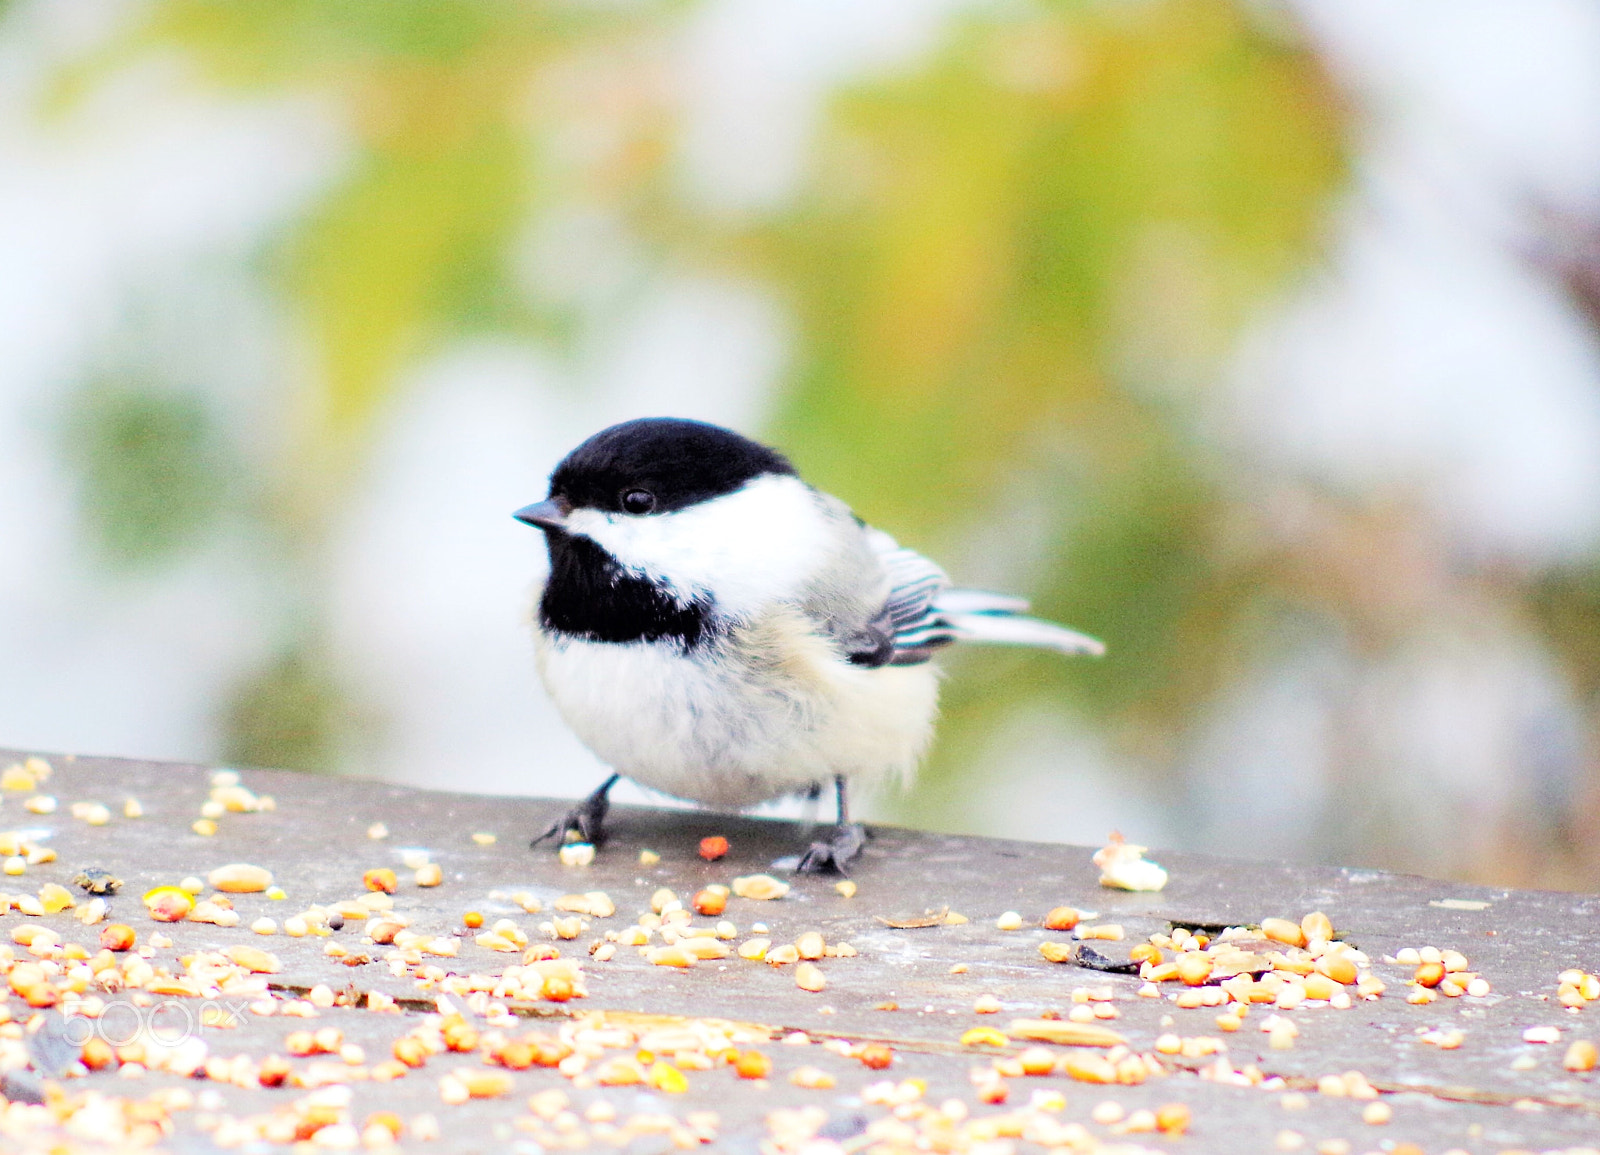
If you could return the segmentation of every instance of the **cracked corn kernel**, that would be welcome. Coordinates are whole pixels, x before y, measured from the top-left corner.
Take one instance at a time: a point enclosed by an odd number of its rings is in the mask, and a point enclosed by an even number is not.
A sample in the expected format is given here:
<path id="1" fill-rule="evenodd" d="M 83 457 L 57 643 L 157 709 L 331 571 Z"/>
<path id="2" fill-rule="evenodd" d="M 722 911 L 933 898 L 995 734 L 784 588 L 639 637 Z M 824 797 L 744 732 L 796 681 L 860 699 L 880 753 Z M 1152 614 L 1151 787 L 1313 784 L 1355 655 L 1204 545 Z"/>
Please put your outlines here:
<path id="1" fill-rule="evenodd" d="M 739 1051 L 734 1062 L 736 1074 L 742 1079 L 766 1079 L 772 1074 L 772 1061 L 761 1052 L 754 1050 Z"/>
<path id="2" fill-rule="evenodd" d="M 473 832 L 470 839 L 478 846 L 486 847 L 495 844 L 497 840 L 497 835 L 489 832 Z M 574 845 L 588 845 L 586 844 L 571 844 Z"/>
<path id="3" fill-rule="evenodd" d="M 837 1084 L 833 1076 L 822 1070 L 813 1066 L 804 1066 L 795 1070 L 789 1078 L 792 1084 L 801 1088 L 822 1090 L 831 1089 Z"/>
<path id="4" fill-rule="evenodd" d="M 217 824 L 214 820 L 207 818 L 201 818 L 192 823 L 191 828 L 194 833 L 206 837 L 214 836 L 218 829 Z"/>
<path id="5" fill-rule="evenodd" d="M 999 1047 L 1009 1046 L 1010 1039 L 1007 1035 L 993 1027 L 973 1027 L 964 1032 L 960 1038 L 960 1043 L 965 1046 L 981 1045 Z"/>
<path id="6" fill-rule="evenodd" d="M 1388 1123 L 1392 1118 L 1392 1110 L 1388 1104 L 1378 1101 L 1367 1103 L 1361 1114 L 1364 1122 L 1370 1125 L 1382 1125 Z"/>
<path id="7" fill-rule="evenodd" d="M 996 928 L 1003 931 L 1012 931 L 1022 929 L 1023 921 L 1021 914 L 1016 911 L 1006 911 L 999 916 L 996 921 Z"/>
<path id="8" fill-rule="evenodd" d="M 370 869 L 364 872 L 362 878 L 363 884 L 368 892 L 381 892 L 387 894 L 394 894 L 398 888 L 398 880 L 394 871 L 388 867 Z"/>
<path id="9" fill-rule="evenodd" d="M 1594 1070 L 1600 1059 L 1600 1055 L 1594 1043 L 1587 1040 L 1577 1040 L 1570 1045 L 1563 1059 L 1563 1065 L 1568 1071 L 1581 1072 Z"/>
<path id="10" fill-rule="evenodd" d="M 823 957 L 826 946 L 823 935 L 814 931 L 802 933 L 795 941 L 795 948 L 800 958 L 806 960 L 813 960 Z"/>
<path id="11" fill-rule="evenodd" d="M 639 854 L 639 865 L 646 867 L 651 867 L 657 865 L 660 861 L 660 854 L 650 849 L 642 849 Z"/>
<path id="12" fill-rule="evenodd" d="M 811 962 L 802 962 L 796 967 L 795 978 L 796 985 L 801 989 L 814 993 L 822 991 L 826 986 L 826 978 L 822 971 Z"/>
<path id="13" fill-rule="evenodd" d="M 732 887 L 733 893 L 742 898 L 763 901 L 780 899 L 789 893 L 790 885 L 763 873 L 735 878 Z"/>
<path id="14" fill-rule="evenodd" d="M 717 917 L 725 912 L 727 900 L 726 895 L 707 889 L 702 889 L 694 894 L 691 900 L 691 904 L 696 912 L 705 917 Z"/>
<path id="15" fill-rule="evenodd" d="M 1306 936 L 1300 924 L 1286 919 L 1276 918 L 1262 919 L 1260 926 L 1264 937 L 1296 947 L 1303 947 L 1306 943 Z"/>
<path id="16" fill-rule="evenodd" d="M 270 871 L 262 867 L 244 863 L 233 863 L 216 868 L 208 874 L 207 881 L 212 889 L 229 893 L 257 893 L 265 891 L 271 886 L 273 877 Z"/>
<path id="17" fill-rule="evenodd" d="M 442 882 L 442 868 L 436 863 L 428 863 L 416 869 L 414 876 L 414 881 L 417 886 L 427 888 L 439 886 Z"/>
<path id="18" fill-rule="evenodd" d="M 136 819 L 144 816 L 144 809 L 138 799 L 134 798 L 128 798 L 123 805 L 123 813 L 125 818 L 130 819 Z"/>
<path id="19" fill-rule="evenodd" d="M 1042 925 L 1046 930 L 1069 931 L 1074 929 L 1078 924 L 1081 917 L 1079 911 L 1069 905 L 1051 909 L 1044 918 Z"/>
<path id="20" fill-rule="evenodd" d="M 986 994 L 976 999 L 973 1005 L 973 1012 L 979 1014 L 992 1014 L 997 1013 L 1002 1009 L 1002 1005 L 996 997 Z"/>
<path id="21" fill-rule="evenodd" d="M 853 880 L 845 879 L 835 883 L 834 890 L 841 896 L 848 899 L 854 897 L 858 890 L 857 885 Z"/>

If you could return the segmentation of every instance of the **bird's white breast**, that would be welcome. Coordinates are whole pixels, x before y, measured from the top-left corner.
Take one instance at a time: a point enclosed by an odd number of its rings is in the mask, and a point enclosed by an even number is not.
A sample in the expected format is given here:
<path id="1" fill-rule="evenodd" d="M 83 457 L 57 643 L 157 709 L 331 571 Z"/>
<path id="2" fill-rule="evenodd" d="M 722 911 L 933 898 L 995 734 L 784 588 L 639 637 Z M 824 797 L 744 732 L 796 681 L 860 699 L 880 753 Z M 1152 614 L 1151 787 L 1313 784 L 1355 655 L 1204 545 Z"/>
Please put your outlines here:
<path id="1" fill-rule="evenodd" d="M 836 774 L 857 780 L 911 775 L 931 736 L 937 696 L 937 675 L 931 665 L 867 668 L 848 664 L 797 610 L 780 607 L 688 654 L 669 643 L 603 643 L 538 632 L 540 675 L 564 717 L 582 739 L 613 768 L 648 787 L 715 806 L 740 807 L 830 781 Z"/>

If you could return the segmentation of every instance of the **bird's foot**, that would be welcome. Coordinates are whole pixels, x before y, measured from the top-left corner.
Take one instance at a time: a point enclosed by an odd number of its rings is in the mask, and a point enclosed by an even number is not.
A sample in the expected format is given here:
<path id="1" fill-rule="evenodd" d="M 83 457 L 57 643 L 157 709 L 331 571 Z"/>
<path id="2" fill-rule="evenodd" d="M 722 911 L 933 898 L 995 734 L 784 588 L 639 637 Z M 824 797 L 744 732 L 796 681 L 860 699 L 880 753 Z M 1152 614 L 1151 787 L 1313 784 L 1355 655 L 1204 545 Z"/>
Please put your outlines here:
<path id="1" fill-rule="evenodd" d="M 598 845 L 605 839 L 604 821 L 609 810 L 608 791 L 613 782 L 607 782 L 604 786 L 593 792 L 531 841 L 530 848 L 554 837 L 561 844 L 577 841 Z"/>
<path id="2" fill-rule="evenodd" d="M 836 826 L 826 841 L 813 842 L 795 867 L 798 873 L 845 873 L 845 866 L 860 854 L 867 838 L 865 828 L 859 823 L 847 823 Z"/>

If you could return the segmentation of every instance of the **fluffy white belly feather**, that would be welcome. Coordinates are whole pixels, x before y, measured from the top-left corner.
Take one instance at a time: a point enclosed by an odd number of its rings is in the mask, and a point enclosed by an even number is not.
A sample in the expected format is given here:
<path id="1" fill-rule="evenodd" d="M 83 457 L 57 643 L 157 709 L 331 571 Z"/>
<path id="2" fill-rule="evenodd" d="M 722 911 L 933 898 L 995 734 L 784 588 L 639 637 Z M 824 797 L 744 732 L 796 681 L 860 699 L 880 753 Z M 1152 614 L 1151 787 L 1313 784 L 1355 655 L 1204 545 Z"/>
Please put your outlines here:
<path id="1" fill-rule="evenodd" d="M 830 781 L 838 774 L 857 781 L 910 776 L 930 741 L 937 704 L 937 674 L 931 664 L 869 668 L 850 664 L 796 612 L 784 611 L 736 630 L 687 657 L 667 643 L 595 643 L 536 631 L 538 667 L 544 683 L 568 724 L 601 759 L 641 785 L 717 807 L 738 808 Z"/>

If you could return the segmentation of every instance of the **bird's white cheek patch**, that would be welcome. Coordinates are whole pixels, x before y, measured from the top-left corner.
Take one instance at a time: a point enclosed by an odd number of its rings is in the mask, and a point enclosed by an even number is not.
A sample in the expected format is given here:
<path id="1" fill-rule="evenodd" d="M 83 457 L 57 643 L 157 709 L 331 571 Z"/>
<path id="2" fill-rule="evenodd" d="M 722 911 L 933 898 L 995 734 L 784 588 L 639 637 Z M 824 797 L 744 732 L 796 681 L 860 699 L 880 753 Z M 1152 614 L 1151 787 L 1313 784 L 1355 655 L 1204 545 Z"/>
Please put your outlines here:
<path id="1" fill-rule="evenodd" d="M 756 479 L 736 492 L 672 513 L 639 517 L 576 509 L 569 518 L 570 531 L 592 538 L 625 568 L 668 586 L 686 602 L 708 594 L 723 612 L 733 616 L 746 616 L 775 601 L 794 597 L 829 556 L 829 518 L 814 493 L 795 477 L 769 475 Z"/>

